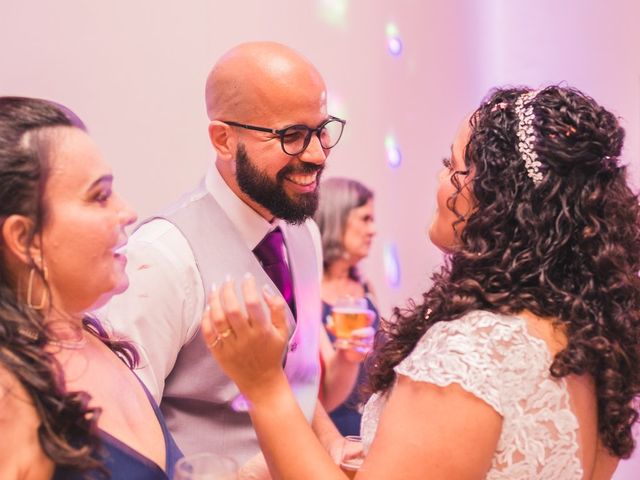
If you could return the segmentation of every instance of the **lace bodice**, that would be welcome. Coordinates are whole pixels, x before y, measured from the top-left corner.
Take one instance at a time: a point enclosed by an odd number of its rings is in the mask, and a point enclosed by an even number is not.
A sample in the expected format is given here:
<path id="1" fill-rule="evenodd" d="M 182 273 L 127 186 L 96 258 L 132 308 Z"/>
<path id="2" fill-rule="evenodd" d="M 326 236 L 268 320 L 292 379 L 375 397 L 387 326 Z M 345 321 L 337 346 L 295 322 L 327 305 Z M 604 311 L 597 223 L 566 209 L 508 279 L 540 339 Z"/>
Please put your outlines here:
<path id="1" fill-rule="evenodd" d="M 437 323 L 430 328 L 418 342 L 411 354 L 395 367 L 396 373 L 407 376 L 413 380 L 431 383 L 442 387 L 455 383 L 490 405 L 503 419 L 502 430 L 487 479 L 498 480 L 536 479 L 547 480 L 580 480 L 583 475 L 578 448 L 578 422 L 570 407 L 569 396 L 565 380 L 552 378 L 549 372 L 552 357 L 544 341 L 528 333 L 525 320 L 517 317 L 499 315 L 484 311 L 473 311 L 456 320 Z M 372 442 L 385 401 L 385 396 L 375 394 L 365 406 L 361 432 L 367 448 Z"/>

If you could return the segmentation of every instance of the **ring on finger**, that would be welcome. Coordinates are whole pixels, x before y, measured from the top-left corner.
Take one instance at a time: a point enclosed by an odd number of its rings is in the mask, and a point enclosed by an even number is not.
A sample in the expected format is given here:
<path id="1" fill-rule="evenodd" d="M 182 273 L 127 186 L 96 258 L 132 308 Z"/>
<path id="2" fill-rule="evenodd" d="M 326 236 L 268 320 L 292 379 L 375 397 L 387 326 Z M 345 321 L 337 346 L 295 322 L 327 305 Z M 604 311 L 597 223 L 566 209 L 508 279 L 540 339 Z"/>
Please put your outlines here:
<path id="1" fill-rule="evenodd" d="M 212 349 L 216 347 L 217 345 L 223 339 L 219 336 L 216 336 L 214 340 L 208 344 L 209 348 Z"/>
<path id="2" fill-rule="evenodd" d="M 234 331 L 230 328 L 228 328 L 223 331 L 218 333 L 218 339 L 224 339 L 230 336 L 233 332 Z"/>

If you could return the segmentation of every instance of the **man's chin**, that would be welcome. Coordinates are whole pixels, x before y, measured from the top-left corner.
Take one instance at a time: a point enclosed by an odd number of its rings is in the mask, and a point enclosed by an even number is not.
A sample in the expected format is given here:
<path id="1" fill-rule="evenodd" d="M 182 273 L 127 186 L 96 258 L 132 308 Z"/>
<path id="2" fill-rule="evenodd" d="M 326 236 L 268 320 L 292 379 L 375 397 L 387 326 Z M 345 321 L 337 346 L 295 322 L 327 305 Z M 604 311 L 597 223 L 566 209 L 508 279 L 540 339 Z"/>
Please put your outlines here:
<path id="1" fill-rule="evenodd" d="M 255 192 L 247 192 L 245 188 L 243 190 L 251 200 L 264 209 L 272 216 L 285 222 L 291 224 L 301 224 L 314 214 L 318 206 L 319 196 L 317 188 L 310 192 L 298 192 L 288 188 L 286 184 L 282 184 L 279 190 L 271 192 L 271 195 L 265 195 L 263 191 L 261 195 L 255 195 Z"/>

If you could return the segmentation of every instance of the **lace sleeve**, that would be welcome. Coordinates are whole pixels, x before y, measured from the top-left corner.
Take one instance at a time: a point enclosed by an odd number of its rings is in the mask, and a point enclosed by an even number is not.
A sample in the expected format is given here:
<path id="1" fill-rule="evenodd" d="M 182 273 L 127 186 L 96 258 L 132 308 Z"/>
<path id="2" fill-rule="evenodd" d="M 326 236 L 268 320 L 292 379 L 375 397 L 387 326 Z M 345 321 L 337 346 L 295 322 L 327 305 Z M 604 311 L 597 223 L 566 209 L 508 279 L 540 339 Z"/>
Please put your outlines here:
<path id="1" fill-rule="evenodd" d="M 504 373 L 503 365 L 505 357 L 512 353 L 511 348 L 514 343 L 513 327 L 490 312 L 473 312 L 457 320 L 437 323 L 430 328 L 419 341 L 411 354 L 395 367 L 396 373 L 404 375 L 415 381 L 425 382 L 444 387 L 454 383 L 485 402 L 501 415 L 505 413 L 501 393 L 503 389 Z"/>
<path id="2" fill-rule="evenodd" d="M 487 479 L 496 480 L 527 479 L 534 478 L 544 480 L 568 479 L 577 480 L 583 476 L 578 450 L 578 422 L 571 409 L 569 395 L 564 379 L 555 379 L 550 375 L 551 355 L 544 341 L 529 334 L 525 320 L 515 316 L 504 316 L 484 311 L 473 311 L 456 320 L 436 323 L 421 338 L 414 349 L 395 369 L 396 373 L 404 375 L 415 381 L 426 382 L 443 387 L 455 383 L 492 407 L 503 419 L 502 431 Z"/>

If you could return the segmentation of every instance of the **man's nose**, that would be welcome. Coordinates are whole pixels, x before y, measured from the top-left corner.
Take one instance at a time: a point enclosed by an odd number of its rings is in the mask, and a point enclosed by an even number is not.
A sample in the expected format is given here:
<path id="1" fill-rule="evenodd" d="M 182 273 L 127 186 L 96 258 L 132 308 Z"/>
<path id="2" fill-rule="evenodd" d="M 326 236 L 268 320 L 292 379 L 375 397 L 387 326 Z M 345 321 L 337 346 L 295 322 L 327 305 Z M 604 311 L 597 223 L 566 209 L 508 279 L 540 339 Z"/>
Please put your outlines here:
<path id="1" fill-rule="evenodd" d="M 311 163 L 319 165 L 323 165 L 326 161 L 327 155 L 324 150 L 317 135 L 313 134 L 307 147 L 299 156 L 300 160 L 307 163 Z"/>

